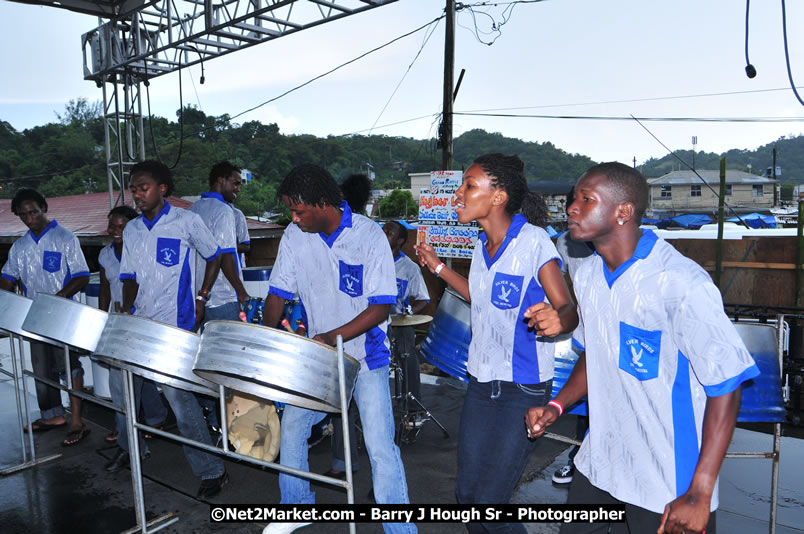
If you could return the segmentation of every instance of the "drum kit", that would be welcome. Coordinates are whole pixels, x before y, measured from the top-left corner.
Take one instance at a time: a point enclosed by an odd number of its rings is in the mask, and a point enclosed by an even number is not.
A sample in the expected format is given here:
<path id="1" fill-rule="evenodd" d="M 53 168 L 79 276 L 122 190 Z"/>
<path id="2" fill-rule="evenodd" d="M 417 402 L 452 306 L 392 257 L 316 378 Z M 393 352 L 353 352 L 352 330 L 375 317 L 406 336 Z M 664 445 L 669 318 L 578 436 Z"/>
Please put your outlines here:
<path id="1" fill-rule="evenodd" d="M 343 343 L 339 336 L 336 348 L 290 333 L 250 323 L 230 321 L 209 321 L 201 335 L 137 316 L 104 312 L 71 300 L 49 295 L 38 295 L 33 299 L 0 290 L 0 329 L 12 335 L 53 344 L 64 348 L 69 374 L 69 350 L 77 348 L 91 352 L 99 359 L 123 370 L 126 407 L 120 407 L 99 398 L 47 381 L 51 385 L 91 401 L 126 413 L 138 531 L 157 530 L 179 520 L 172 513 L 146 524 L 137 430 L 144 431 L 210 452 L 346 488 L 349 504 L 354 502 L 351 475 L 344 481 L 286 467 L 272 462 L 276 451 L 256 451 L 254 441 L 245 439 L 233 416 L 255 418 L 255 428 L 270 427 L 271 434 L 278 435 L 280 427 L 275 414 L 258 412 L 265 406 L 273 407 L 270 401 L 280 401 L 320 411 L 342 412 L 346 458 L 349 459 L 349 421 L 346 413 L 360 366 L 359 362 L 343 352 Z M 220 398 L 222 449 L 197 442 L 136 422 L 132 373 L 166 385 Z M 23 447 L 23 463 L 2 473 L 5 474 L 56 458 L 61 455 L 36 460 L 32 432 L 29 436 L 31 457 L 29 461 L 22 431 L 24 414 L 29 426 L 31 421 L 25 375 L 42 380 L 23 368 L 22 341 L 19 342 L 20 359 L 17 364 L 17 348 L 11 339 L 13 375 L 1 370 L 13 378 L 16 388 L 20 436 Z M 239 429 L 234 441 L 248 445 L 243 454 L 229 450 L 228 430 L 235 427 Z M 226 387 L 236 393 L 235 402 L 224 403 Z M 255 398 L 259 409 L 245 402 L 245 397 Z M 270 439 L 264 446 L 270 450 L 275 443 Z"/>

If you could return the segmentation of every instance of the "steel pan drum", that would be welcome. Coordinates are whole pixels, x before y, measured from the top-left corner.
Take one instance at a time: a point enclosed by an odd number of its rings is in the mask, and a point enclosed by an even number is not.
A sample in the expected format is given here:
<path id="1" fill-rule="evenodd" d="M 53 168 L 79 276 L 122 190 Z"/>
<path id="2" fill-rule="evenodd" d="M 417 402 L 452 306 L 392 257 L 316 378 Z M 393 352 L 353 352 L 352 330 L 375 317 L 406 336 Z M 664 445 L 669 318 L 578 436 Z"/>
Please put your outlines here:
<path id="1" fill-rule="evenodd" d="M 52 340 L 33 333 L 23 329 L 23 323 L 33 302 L 30 298 L 7 291 L 0 290 L 0 329 L 32 339 L 60 346 L 64 346 Z"/>
<path id="2" fill-rule="evenodd" d="M 214 396 L 218 396 L 218 386 L 203 379 L 193 373 L 192 369 L 200 341 L 200 335 L 182 329 L 140 317 L 121 314 L 109 314 L 108 320 L 95 350 L 95 355 L 111 364 L 160 383 L 182 389 Z"/>
<path id="3" fill-rule="evenodd" d="M 22 329 L 58 342 L 89 351 L 94 351 L 106 323 L 108 314 L 104 311 L 62 297 L 39 293 L 35 298 L 22 325 Z"/>
<path id="4" fill-rule="evenodd" d="M 580 355 L 573 349 L 571 336 L 564 336 L 567 338 L 556 341 L 555 346 L 555 359 L 554 376 L 552 386 L 552 398 L 555 398 L 559 391 L 564 387 Z M 571 414 L 588 416 L 588 407 L 586 401 L 582 400 L 566 410 Z"/>
<path id="5" fill-rule="evenodd" d="M 209 380 L 241 392 L 314 410 L 330 412 L 340 411 L 341 407 L 339 390 L 336 349 L 326 345 L 283 331 L 242 322 L 214 320 L 206 323 L 194 368 L 196 374 Z M 344 367 L 348 404 L 360 366 L 359 362 L 345 354 Z"/>
<path id="6" fill-rule="evenodd" d="M 469 303 L 450 288 L 447 288 L 439 303 L 435 316 L 420 350 L 425 359 L 430 363 L 450 375 L 468 383 L 467 369 L 468 351 L 471 339 L 471 311 Z"/>
<path id="7" fill-rule="evenodd" d="M 757 364 L 761 374 L 743 386 L 741 404 L 738 415 L 738 422 L 784 422 L 786 414 L 783 400 L 779 359 L 777 351 L 777 331 L 773 325 L 754 323 L 734 323 L 738 333 Z"/>

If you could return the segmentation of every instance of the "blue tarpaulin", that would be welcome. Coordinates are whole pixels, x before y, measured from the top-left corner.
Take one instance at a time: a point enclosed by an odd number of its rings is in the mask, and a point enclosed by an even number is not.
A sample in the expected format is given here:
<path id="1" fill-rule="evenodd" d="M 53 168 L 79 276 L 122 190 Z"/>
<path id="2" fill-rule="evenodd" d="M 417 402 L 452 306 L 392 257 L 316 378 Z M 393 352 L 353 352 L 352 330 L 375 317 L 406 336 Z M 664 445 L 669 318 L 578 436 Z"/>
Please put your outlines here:
<path id="1" fill-rule="evenodd" d="M 711 223 L 713 219 L 707 215 L 699 214 L 687 214 L 670 218 L 673 224 L 684 228 L 693 229 L 699 228 L 703 225 Z"/>
<path id="2" fill-rule="evenodd" d="M 740 219 L 741 219 L 752 228 L 776 228 L 776 218 L 772 215 L 765 215 L 758 213 L 750 213 L 752 214 L 742 215 L 739 220 L 737 217 L 727 219 L 728 222 L 732 222 L 740 224 Z"/>

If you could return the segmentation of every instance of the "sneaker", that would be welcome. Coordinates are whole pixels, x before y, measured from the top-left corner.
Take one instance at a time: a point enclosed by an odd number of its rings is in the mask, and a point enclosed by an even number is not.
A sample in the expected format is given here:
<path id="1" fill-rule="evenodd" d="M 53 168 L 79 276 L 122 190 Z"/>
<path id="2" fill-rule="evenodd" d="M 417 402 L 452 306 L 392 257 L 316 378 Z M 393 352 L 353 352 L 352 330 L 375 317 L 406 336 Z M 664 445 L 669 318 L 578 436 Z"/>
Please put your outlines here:
<path id="1" fill-rule="evenodd" d="M 303 527 L 308 526 L 312 524 L 311 522 L 293 523 L 284 523 L 276 522 L 268 524 L 263 530 L 261 534 L 287 534 L 292 532 Z"/>
<path id="2" fill-rule="evenodd" d="M 572 464 L 568 464 L 558 469 L 560 470 L 555 471 L 552 477 L 552 482 L 558 484 L 568 484 L 572 482 L 575 469 Z"/>

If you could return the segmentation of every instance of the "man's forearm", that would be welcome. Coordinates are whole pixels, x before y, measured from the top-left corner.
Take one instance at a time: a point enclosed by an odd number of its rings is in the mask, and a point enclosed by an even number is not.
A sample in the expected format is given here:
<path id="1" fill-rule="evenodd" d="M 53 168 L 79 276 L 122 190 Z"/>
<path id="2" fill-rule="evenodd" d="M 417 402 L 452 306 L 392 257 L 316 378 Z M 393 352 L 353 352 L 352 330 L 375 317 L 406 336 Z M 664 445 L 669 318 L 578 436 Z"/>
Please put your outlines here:
<path id="1" fill-rule="evenodd" d="M 221 265 L 221 270 L 226 278 L 238 294 L 238 297 L 242 300 L 248 297 L 248 293 L 245 288 L 238 274 L 236 260 L 232 253 L 222 254 Z"/>
<path id="2" fill-rule="evenodd" d="M 698 462 L 689 490 L 700 493 L 711 498 L 724 457 L 729 445 L 735 426 L 741 398 L 741 390 L 739 387 L 730 393 L 716 397 L 708 397 L 704 414 L 701 450 Z"/>

